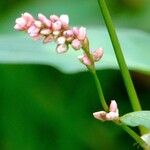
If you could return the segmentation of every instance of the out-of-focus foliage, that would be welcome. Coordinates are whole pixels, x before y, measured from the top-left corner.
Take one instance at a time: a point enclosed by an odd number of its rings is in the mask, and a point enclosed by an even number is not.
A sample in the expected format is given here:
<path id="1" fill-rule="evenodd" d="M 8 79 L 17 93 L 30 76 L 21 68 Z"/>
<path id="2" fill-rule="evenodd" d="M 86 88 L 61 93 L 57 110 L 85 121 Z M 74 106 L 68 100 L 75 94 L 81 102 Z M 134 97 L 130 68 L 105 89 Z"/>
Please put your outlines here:
<path id="1" fill-rule="evenodd" d="M 81 73 L 69 75 L 63 74 L 57 70 L 49 66 L 31 65 L 1 65 L 0 66 L 0 149 L 3 150 L 64 150 L 100 150 L 98 149 L 107 150 L 133 150 L 138 148 L 133 146 L 134 142 L 125 132 L 115 126 L 111 123 L 101 123 L 93 118 L 92 113 L 101 109 L 96 89 L 90 74 L 86 73 Z M 40 1 L 34 0 L 21 1 L 17 0 L 0 0 L 0 35 L 3 42 L 13 48 L 10 40 L 7 41 L 6 37 L 12 40 L 13 36 L 19 37 L 13 29 L 15 18 L 20 16 L 21 13 L 27 11 L 34 14 L 36 16 L 39 11 L 47 15 L 55 13 L 59 14 L 64 13 L 68 13 L 71 19 L 71 25 L 83 25 L 91 28 L 99 26 L 99 24 L 103 25 L 103 21 L 98 9 L 97 1 L 89 0 L 44 0 Z M 129 27 L 142 30 L 145 32 L 150 32 L 150 22 L 149 18 L 150 14 L 150 2 L 145 0 L 108 0 L 109 7 L 114 20 L 117 27 Z M 121 115 L 126 113 L 132 111 L 129 102 L 119 70 L 102 70 L 97 72 L 104 89 L 104 93 L 108 102 L 112 99 L 115 99 L 119 105 Z M 132 75 L 142 105 L 145 110 L 150 108 L 149 102 L 150 80 L 148 75 L 141 74 L 134 72 Z M 150 63 L 147 59 L 144 60 L 144 56 L 149 57 L 149 49 L 147 49 L 149 45 L 145 45 L 146 40 L 143 41 L 143 32 L 141 32 L 140 37 L 134 38 L 135 34 L 134 34 L 129 43 L 134 41 L 134 45 L 143 45 L 143 52 L 142 54 L 143 62 L 147 60 L 146 64 Z M 22 44 L 22 49 L 17 49 L 20 53 L 16 58 L 23 60 L 26 55 L 20 55 L 25 48 L 31 45 L 31 41 L 24 39 L 25 35 L 20 36 L 20 40 L 26 42 Z M 67 54 L 66 56 L 51 57 L 56 62 L 62 57 L 64 58 L 64 62 L 60 62 L 64 65 L 69 68 L 69 60 L 66 66 L 65 61 L 70 58 L 72 54 Z M 92 42 L 92 47 L 103 46 L 103 41 L 107 49 L 108 47 L 100 33 L 99 37 L 101 42 L 96 45 Z M 49 45 L 45 46 L 40 43 L 42 49 L 46 51 L 46 56 L 49 51 Z M 31 53 L 31 57 L 37 61 L 38 49 L 33 58 L 33 53 Z M 33 43 L 31 50 L 37 48 L 36 43 Z M 122 38 L 122 44 L 126 43 L 126 39 Z M 76 66 L 83 67 L 79 62 Z M 72 61 L 77 62 L 75 56 Z M 149 36 L 149 33 L 144 33 L 144 35 Z M 14 54 L 10 47 L 10 53 Z M 51 55 L 55 55 L 55 53 L 50 52 Z M 135 41 L 133 40 L 141 38 L 140 40 Z M 28 57 L 29 55 L 29 50 L 27 49 Z M 137 59 L 133 54 L 132 52 L 133 58 Z M 44 60 L 43 58 L 43 64 L 46 64 Z M 0 48 L 0 51 L 5 50 Z M 16 46 L 20 44 L 17 42 Z M 131 46 L 127 44 L 126 47 Z M 126 56 L 130 55 L 128 52 Z M 139 69 L 139 63 L 137 67 Z M 140 59 L 139 54 L 138 59 Z"/>
<path id="2" fill-rule="evenodd" d="M 21 150 L 19 149 L 28 150 L 44 150 L 48 149 L 65 150 L 75 149 L 84 150 L 97 150 L 101 149 L 112 150 L 120 150 L 120 146 L 122 150 L 130 149 L 132 150 L 137 148 L 133 146 L 134 142 L 124 131 L 110 123 L 102 123 L 96 120 L 92 117 L 92 113 L 101 109 L 101 107 L 98 98 L 96 89 L 90 74 L 83 73 L 72 75 L 65 75 L 49 67 L 39 66 L 19 66 L 1 65 L 0 68 L 1 73 L 0 76 L 1 81 L 0 92 L 1 99 L 0 104 L 1 123 L 0 126 L 0 144 L 2 150 Z M 101 78 L 102 84 L 108 103 L 110 99 L 116 99 L 119 105 L 121 115 L 131 111 L 131 109 L 120 75 L 119 71 L 113 71 L 109 70 L 107 71 L 99 71 L 98 74 Z M 147 82 L 145 76 L 142 83 L 139 83 L 140 77 L 136 77 L 138 92 L 144 108 L 149 109 L 148 101 L 149 94 L 148 85 L 144 82 Z"/>
<path id="3" fill-rule="evenodd" d="M 80 52 L 75 51 L 69 47 L 69 51 L 65 54 L 58 55 L 55 51 L 56 43 L 54 46 L 52 43 L 45 45 L 42 44 L 42 42 L 36 42 L 32 40 L 26 35 L 23 36 L 13 35 L 0 36 L 0 63 L 18 63 L 39 64 L 43 64 L 50 65 L 64 72 L 70 73 L 81 72 L 87 69 L 82 65 L 77 58 L 77 55 L 81 55 Z M 149 34 L 135 30 L 125 29 L 127 30 L 119 30 L 119 37 L 122 44 L 124 54 L 129 68 L 133 70 L 139 71 L 150 75 L 150 51 L 149 53 L 150 45 L 150 38 Z M 104 28 L 100 29 L 101 28 L 88 28 L 88 34 L 90 41 L 91 49 L 97 48 L 101 45 L 103 45 L 104 51 L 104 56 L 102 60 L 96 64 L 96 69 L 102 69 L 109 68 L 118 69 L 118 65 L 110 42 L 109 37 Z M 8 42 L 9 40 L 9 44 L 7 44 Z M 145 49 L 142 48 L 145 47 Z"/>

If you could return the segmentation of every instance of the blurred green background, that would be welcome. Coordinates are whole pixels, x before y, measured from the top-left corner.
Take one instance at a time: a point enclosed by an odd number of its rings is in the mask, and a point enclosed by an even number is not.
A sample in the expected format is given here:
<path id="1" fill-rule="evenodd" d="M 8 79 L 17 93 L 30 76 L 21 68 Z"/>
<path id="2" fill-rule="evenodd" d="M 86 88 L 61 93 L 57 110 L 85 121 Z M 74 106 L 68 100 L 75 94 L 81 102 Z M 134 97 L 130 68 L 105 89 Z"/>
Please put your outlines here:
<path id="1" fill-rule="evenodd" d="M 0 150 L 85 150 L 134 150 L 138 147 L 129 135 L 111 123 L 101 123 L 93 118 L 92 113 L 101 109 L 96 89 L 92 79 L 88 72 L 79 72 L 72 74 L 67 74 L 64 72 L 60 72 L 56 66 L 36 65 L 10 64 L 6 63 L 0 65 Z M 40 1 L 32 0 L 21 1 L 17 0 L 0 0 L 0 36 L 6 35 L 10 36 L 18 34 L 13 29 L 15 18 L 20 16 L 21 13 L 26 11 L 35 15 L 39 12 L 48 15 L 53 13 L 58 14 L 66 13 L 70 15 L 72 25 L 82 25 L 93 28 L 100 25 L 104 25 L 98 6 L 97 1 L 89 0 L 44 0 Z M 108 0 L 108 5 L 117 29 L 122 28 L 131 28 L 143 31 L 149 34 L 150 30 L 150 2 L 147 0 Z M 98 70 L 98 74 L 102 83 L 105 95 L 107 100 L 116 99 L 119 105 L 121 115 L 128 112 L 132 111 L 124 85 L 119 70 L 109 68 Z M 150 89 L 150 75 L 143 72 L 130 71 L 143 108 L 146 110 L 150 108 L 150 105 L 149 101 L 150 97 L 149 93 Z M 2 48 L 0 45 L 0 56 Z"/>

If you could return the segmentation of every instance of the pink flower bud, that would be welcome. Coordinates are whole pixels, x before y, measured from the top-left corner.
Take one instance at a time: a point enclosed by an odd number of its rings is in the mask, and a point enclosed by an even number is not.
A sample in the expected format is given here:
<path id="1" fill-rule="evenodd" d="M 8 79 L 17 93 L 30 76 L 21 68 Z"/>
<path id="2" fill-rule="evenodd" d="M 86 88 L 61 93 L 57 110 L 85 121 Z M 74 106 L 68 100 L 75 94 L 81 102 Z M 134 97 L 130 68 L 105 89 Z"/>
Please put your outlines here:
<path id="1" fill-rule="evenodd" d="M 42 28 L 42 22 L 37 20 L 34 22 L 34 25 L 39 28 Z"/>
<path id="2" fill-rule="evenodd" d="M 74 35 L 77 36 L 78 36 L 79 30 L 77 27 L 73 27 L 72 30 Z"/>
<path id="3" fill-rule="evenodd" d="M 106 114 L 106 120 L 109 121 L 113 120 L 117 120 L 119 116 L 118 112 L 110 112 Z"/>
<path id="4" fill-rule="evenodd" d="M 28 29 L 28 34 L 32 37 L 38 37 L 39 35 L 39 33 L 40 29 L 33 25 Z"/>
<path id="5" fill-rule="evenodd" d="M 26 26 L 27 22 L 24 18 L 20 18 L 16 19 L 16 24 L 22 28 L 24 28 Z"/>
<path id="6" fill-rule="evenodd" d="M 63 34 L 66 38 L 73 37 L 73 35 L 74 35 L 72 30 L 67 30 L 63 32 Z"/>
<path id="7" fill-rule="evenodd" d="M 57 37 L 59 36 L 61 32 L 59 31 L 53 31 L 53 35 Z"/>
<path id="8" fill-rule="evenodd" d="M 39 32 L 43 35 L 49 35 L 52 31 L 49 29 L 43 29 Z"/>
<path id="9" fill-rule="evenodd" d="M 22 14 L 21 18 L 17 18 L 16 21 L 16 25 L 13 27 L 17 30 L 21 30 L 20 31 L 26 30 L 33 24 L 34 20 L 34 19 L 29 13 L 25 13 L 23 14 Z"/>
<path id="10" fill-rule="evenodd" d="M 81 47 L 82 46 L 81 43 L 78 39 L 74 39 L 71 44 L 72 46 L 75 50 L 79 50 Z"/>
<path id="11" fill-rule="evenodd" d="M 14 26 L 14 29 L 19 31 L 23 30 L 22 27 L 17 24 Z"/>
<path id="12" fill-rule="evenodd" d="M 91 62 L 87 55 L 82 55 L 84 56 L 78 56 L 78 58 L 81 62 L 87 66 L 90 66 L 91 64 Z"/>
<path id="13" fill-rule="evenodd" d="M 115 100 L 111 100 L 110 106 L 109 109 L 110 112 L 116 112 L 118 110 L 116 101 Z"/>
<path id="14" fill-rule="evenodd" d="M 22 18 L 26 20 L 27 22 L 26 27 L 28 28 L 33 24 L 35 20 L 31 14 L 26 12 L 23 14 L 22 13 Z"/>
<path id="15" fill-rule="evenodd" d="M 44 45 L 45 44 L 49 42 L 52 42 L 54 39 L 53 35 L 49 34 L 51 35 L 46 36 L 43 41 Z"/>
<path id="16" fill-rule="evenodd" d="M 67 39 L 63 36 L 62 36 L 58 38 L 57 41 L 58 44 L 64 44 L 66 40 Z"/>
<path id="17" fill-rule="evenodd" d="M 104 49 L 100 48 L 98 49 L 92 53 L 93 57 L 93 58 L 95 62 L 100 60 L 102 58 L 103 54 L 103 50 Z"/>
<path id="18" fill-rule="evenodd" d="M 50 18 L 51 22 L 55 22 L 59 20 L 59 17 L 56 15 L 51 15 Z"/>
<path id="19" fill-rule="evenodd" d="M 83 40 L 86 38 L 86 28 L 82 27 L 80 27 L 78 33 L 77 38 L 82 41 Z"/>
<path id="20" fill-rule="evenodd" d="M 61 23 L 62 21 L 63 28 L 67 28 L 69 23 L 69 19 L 68 15 L 61 15 L 60 18 Z"/>
<path id="21" fill-rule="evenodd" d="M 62 26 L 62 25 L 61 21 L 57 21 L 53 23 L 52 24 L 52 30 L 57 31 L 61 30 Z"/>
<path id="22" fill-rule="evenodd" d="M 65 44 L 58 44 L 56 49 L 57 53 L 63 53 L 67 52 L 68 48 L 69 47 Z"/>
<path id="23" fill-rule="evenodd" d="M 97 119 L 103 121 L 107 120 L 106 119 L 106 114 L 108 114 L 104 111 L 101 111 L 93 113 L 93 116 Z"/>
<path id="24" fill-rule="evenodd" d="M 50 28 L 51 26 L 51 21 L 50 20 L 45 17 L 47 16 L 43 16 L 45 15 L 39 13 L 38 16 L 39 20 L 46 26 Z"/>

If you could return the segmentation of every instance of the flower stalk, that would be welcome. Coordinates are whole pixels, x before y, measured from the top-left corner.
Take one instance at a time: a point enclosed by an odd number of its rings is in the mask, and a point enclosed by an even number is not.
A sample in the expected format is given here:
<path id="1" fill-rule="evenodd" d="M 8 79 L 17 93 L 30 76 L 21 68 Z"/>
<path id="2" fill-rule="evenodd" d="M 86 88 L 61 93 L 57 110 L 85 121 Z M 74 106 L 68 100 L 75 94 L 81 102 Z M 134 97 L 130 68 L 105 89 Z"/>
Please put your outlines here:
<path id="1" fill-rule="evenodd" d="M 106 4 L 105 0 L 98 0 L 98 3 L 101 9 L 102 14 L 106 25 L 109 33 L 116 56 L 120 69 L 125 85 L 129 96 L 132 107 L 134 111 L 139 111 L 141 110 L 141 106 L 133 84 L 131 77 L 128 70 L 127 65 L 125 61 L 125 59 L 123 55 L 119 41 L 116 33 L 115 28 L 112 21 L 109 11 Z"/>

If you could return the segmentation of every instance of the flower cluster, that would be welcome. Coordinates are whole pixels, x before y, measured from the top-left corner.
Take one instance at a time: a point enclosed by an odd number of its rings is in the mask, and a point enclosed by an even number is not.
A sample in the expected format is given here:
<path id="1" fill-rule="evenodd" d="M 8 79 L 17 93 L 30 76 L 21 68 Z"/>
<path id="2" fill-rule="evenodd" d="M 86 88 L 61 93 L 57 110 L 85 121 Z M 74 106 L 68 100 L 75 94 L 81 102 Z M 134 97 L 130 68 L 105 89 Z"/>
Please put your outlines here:
<path id="1" fill-rule="evenodd" d="M 58 44 L 57 45 L 56 49 L 58 53 L 63 53 L 67 51 L 69 47 L 69 45 L 71 45 L 73 49 L 78 50 L 83 49 L 85 48 L 83 48 L 86 43 L 85 41 L 88 41 L 86 33 L 86 28 L 82 27 L 78 28 L 76 27 L 72 27 L 72 29 L 69 25 L 69 19 L 68 15 L 62 15 L 58 16 L 56 15 L 52 15 L 48 18 L 42 14 L 38 14 L 38 19 L 36 19 L 30 14 L 26 12 L 27 13 L 23 13 L 21 17 L 16 19 L 16 26 L 15 24 L 14 28 L 19 31 L 24 31 L 28 33 L 30 37 L 32 37 L 34 40 L 43 39 L 43 43 L 47 43 L 53 41 L 54 41 Z M 95 62 L 99 60 L 102 57 L 103 53 L 102 49 L 97 49 L 97 50 L 90 54 L 93 58 L 94 63 Z M 79 59 L 83 64 L 87 65 L 91 65 L 92 64 L 91 60 L 92 61 L 86 53 L 85 51 L 84 54 L 84 55 L 79 57 Z"/>
<path id="2" fill-rule="evenodd" d="M 101 111 L 93 113 L 93 116 L 97 119 L 103 121 L 107 121 L 118 120 L 119 118 L 119 112 L 116 101 L 115 100 L 111 100 L 111 102 L 109 108 L 109 112 L 108 113 L 104 111 Z"/>

